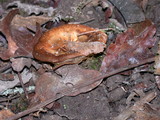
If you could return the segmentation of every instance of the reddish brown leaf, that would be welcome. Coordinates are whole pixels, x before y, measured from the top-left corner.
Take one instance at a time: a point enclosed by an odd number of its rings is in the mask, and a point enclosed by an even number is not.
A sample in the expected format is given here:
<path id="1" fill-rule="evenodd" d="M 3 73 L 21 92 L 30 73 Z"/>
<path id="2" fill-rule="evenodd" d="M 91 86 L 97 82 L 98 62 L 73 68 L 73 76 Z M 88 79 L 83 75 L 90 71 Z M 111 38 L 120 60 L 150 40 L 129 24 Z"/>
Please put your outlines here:
<path id="1" fill-rule="evenodd" d="M 152 21 L 148 19 L 146 19 L 146 20 L 139 23 L 132 24 L 130 27 L 131 28 L 133 28 L 136 36 L 138 35 L 146 29 L 144 28 L 151 26 L 152 25 Z"/>
<path id="2" fill-rule="evenodd" d="M 11 31 L 10 24 L 13 18 L 18 12 L 17 8 L 16 10 L 14 10 L 10 11 L 6 17 L 1 21 L 1 27 L 0 25 L 1 29 L 0 29 L 3 34 L 5 35 L 8 42 L 8 49 L 4 51 L 3 50 L 0 54 L 0 57 L 3 59 L 7 59 L 14 55 L 15 52 L 18 48 L 15 42 L 12 37 Z"/>
<path id="3" fill-rule="evenodd" d="M 149 48 L 153 47 L 156 41 L 156 39 L 154 36 L 156 32 L 156 29 L 154 25 L 153 25 L 149 27 L 148 27 L 138 36 L 134 36 L 134 31 L 131 29 L 130 29 L 123 33 L 118 35 L 116 39 L 116 42 L 111 44 L 107 49 L 106 51 L 106 55 L 103 60 L 101 67 L 101 70 L 103 73 L 108 72 L 121 67 L 140 62 L 141 60 L 146 59 L 154 55 L 150 52 Z"/>
<path id="4" fill-rule="evenodd" d="M 8 72 L 8 74 L 2 73 L 0 73 L 0 80 L 5 81 L 10 81 L 14 79 L 14 75 L 13 74 L 9 74 Z"/>
<path id="5" fill-rule="evenodd" d="M 15 26 L 15 24 L 12 25 L 11 22 L 14 17 L 18 12 L 18 10 L 17 9 L 9 12 L 7 16 L 1 21 L 2 26 L 0 26 L 0 28 L 1 32 L 5 35 L 6 39 L 8 42 L 8 48 L 4 50 L 0 51 L 0 58 L 4 59 L 5 60 L 12 58 L 10 57 L 25 56 L 32 57 L 32 53 L 33 47 L 38 40 L 41 35 L 40 27 L 37 27 L 38 29 L 35 35 L 35 36 L 29 31 L 25 27 L 21 26 Z"/>
<path id="6" fill-rule="evenodd" d="M 111 17 L 113 10 L 110 9 L 112 8 L 108 8 L 105 12 L 105 15 L 106 23 L 109 23 L 109 18 Z"/>
<path id="7" fill-rule="evenodd" d="M 160 43 L 159 41 L 159 45 L 157 53 L 158 55 L 156 57 L 155 62 L 155 66 L 154 67 L 156 68 L 155 71 L 156 74 L 160 75 Z"/>
<path id="8" fill-rule="evenodd" d="M 53 8 L 55 8 L 60 4 L 58 3 L 62 0 L 52 0 L 50 2 L 52 1 L 53 3 Z"/>
<path id="9" fill-rule="evenodd" d="M 3 109 L 5 110 L 1 110 L 0 113 L 0 120 L 5 120 L 10 117 L 16 115 L 14 113 L 7 109 Z"/>

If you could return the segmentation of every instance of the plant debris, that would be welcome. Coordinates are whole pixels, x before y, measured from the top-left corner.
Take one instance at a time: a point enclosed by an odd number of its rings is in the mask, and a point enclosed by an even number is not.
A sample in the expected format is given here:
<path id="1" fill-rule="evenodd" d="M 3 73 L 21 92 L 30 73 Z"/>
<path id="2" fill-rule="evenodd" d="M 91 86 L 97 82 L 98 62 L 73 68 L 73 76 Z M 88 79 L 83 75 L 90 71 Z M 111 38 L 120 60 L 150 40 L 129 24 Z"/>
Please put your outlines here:
<path id="1" fill-rule="evenodd" d="M 6 1 L 2 0 L 0 6 L 0 97 L 0 119 L 9 120 L 33 120 L 37 119 L 42 120 L 46 119 L 73 120 L 127 120 L 131 119 L 136 120 L 160 120 L 159 110 L 160 92 L 160 69 L 159 65 L 160 60 L 159 55 L 160 54 L 159 45 L 160 28 L 159 23 L 160 19 L 159 14 L 160 3 L 155 0 L 123 0 L 119 1 L 111 0 L 45 0 L 23 0 L 25 1 L 16 0 Z"/>
<path id="2" fill-rule="evenodd" d="M 21 1 L 14 1 L 10 3 L 7 5 L 7 8 L 14 6 L 16 6 L 20 9 L 27 13 L 29 15 L 31 15 L 33 13 L 37 15 L 41 13 L 42 12 L 45 14 L 49 15 L 47 16 L 52 16 L 54 13 L 55 9 L 52 8 L 54 7 L 44 8 L 39 6 L 26 4 L 24 3 L 19 2 Z"/>
<path id="3" fill-rule="evenodd" d="M 157 39 L 154 36 L 156 32 L 156 29 L 154 25 L 153 25 L 149 27 L 148 27 L 141 33 L 137 36 L 134 35 L 134 30 L 130 29 L 129 29 L 125 32 L 118 35 L 116 39 L 115 43 L 110 44 L 106 51 L 106 55 L 103 60 L 102 63 L 101 67 L 101 71 L 104 73 L 115 70 L 116 69 L 124 66 L 128 66 L 130 64 L 139 63 L 141 60 L 149 58 L 155 55 L 148 49 L 153 47 Z"/>
<path id="4" fill-rule="evenodd" d="M 35 89 L 36 94 L 33 100 L 37 102 L 42 101 L 40 102 L 47 100 L 51 98 L 55 99 L 59 99 L 60 97 L 67 96 L 74 96 L 84 92 L 90 91 L 91 90 L 100 84 L 102 80 L 100 80 L 96 82 L 91 83 L 89 80 L 89 79 L 97 77 L 102 74 L 101 73 L 95 70 L 88 70 L 80 68 L 78 65 L 67 65 L 62 67 L 61 67 L 55 71 L 58 74 L 45 73 L 41 75 L 38 79 L 36 83 L 36 91 Z M 85 85 L 82 84 L 85 82 Z M 88 86 L 87 84 L 88 82 Z"/>
<path id="5" fill-rule="evenodd" d="M 33 47 L 37 41 L 40 35 L 38 34 L 41 34 L 40 31 L 37 31 L 37 33 L 34 37 L 32 34 L 32 33 L 27 30 L 27 28 L 22 27 L 16 28 L 12 27 L 11 22 L 14 17 L 18 12 L 18 10 L 16 9 L 11 11 L 10 11 L 8 15 L 2 20 L 0 24 L 1 24 L 0 31 L 5 35 L 8 42 L 8 46 L 7 50 L 5 47 L 0 53 L 0 58 L 6 60 L 12 57 L 24 56 L 28 57 L 32 57 L 32 53 Z"/>

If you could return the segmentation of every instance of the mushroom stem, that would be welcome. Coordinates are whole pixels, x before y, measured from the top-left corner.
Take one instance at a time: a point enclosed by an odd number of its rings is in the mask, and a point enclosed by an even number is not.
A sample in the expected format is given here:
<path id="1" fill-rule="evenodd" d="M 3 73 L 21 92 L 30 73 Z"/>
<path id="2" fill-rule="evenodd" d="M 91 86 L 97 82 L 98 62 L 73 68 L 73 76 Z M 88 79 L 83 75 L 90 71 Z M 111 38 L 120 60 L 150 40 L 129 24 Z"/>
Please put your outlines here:
<path id="1" fill-rule="evenodd" d="M 91 31 L 84 32 L 77 35 L 78 36 L 86 35 L 87 34 L 96 32 L 103 31 L 112 31 L 110 30 L 115 31 L 115 29 L 113 28 L 105 28 L 103 29 L 98 29 Z"/>

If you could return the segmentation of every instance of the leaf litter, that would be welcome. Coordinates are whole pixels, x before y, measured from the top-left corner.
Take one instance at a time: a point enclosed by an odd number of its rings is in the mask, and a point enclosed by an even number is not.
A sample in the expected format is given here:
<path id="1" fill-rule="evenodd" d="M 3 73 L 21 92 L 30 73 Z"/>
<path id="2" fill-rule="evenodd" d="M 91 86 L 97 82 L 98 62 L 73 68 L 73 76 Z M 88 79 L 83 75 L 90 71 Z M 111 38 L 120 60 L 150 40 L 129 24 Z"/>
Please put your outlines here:
<path id="1" fill-rule="evenodd" d="M 101 29 L 87 28 L 90 31 L 75 29 L 68 30 L 73 32 L 67 34 L 68 38 L 63 41 L 58 42 L 59 35 L 64 34 L 65 29 L 63 26 L 57 27 L 62 29 L 55 34 L 51 35 L 56 37 L 54 39 L 60 46 L 55 46 L 61 56 L 58 61 L 51 59 L 56 57 L 48 54 L 49 53 L 37 52 L 41 58 L 35 57 L 35 45 L 39 43 L 39 39 L 43 37 L 42 32 L 47 30 L 43 25 L 50 21 L 54 22 L 50 13 L 48 18 L 46 12 L 48 9 L 38 6 L 38 11 L 33 10 L 33 5 L 16 2 L 8 4 L 8 6 L 14 6 L 16 3 L 18 8 L 23 11 L 28 12 L 27 18 L 17 14 L 18 14 L 18 9 L 12 10 L 5 16 L 1 19 L 0 24 L 1 37 L 0 40 L 2 44 L 0 48 L 0 59 L 1 57 L 0 65 L 6 61 L 12 64 L 8 67 L 4 68 L 0 78 L 7 81 L 0 81 L 2 86 L 0 92 L 2 93 L 10 88 L 14 88 L 14 86 L 19 86 L 19 73 L 24 83 L 21 86 L 26 82 L 25 87 L 29 86 L 30 82 L 35 85 L 35 93 L 32 98 L 29 93 L 30 104 L 28 109 L 20 114 L 16 115 L 12 114 L 9 120 L 17 119 L 25 115 L 36 111 L 41 112 L 39 109 L 54 101 L 54 103 L 64 99 L 65 101 L 65 96 L 81 96 L 81 92 L 87 94 L 98 88 L 101 87 L 105 94 L 103 98 L 106 100 L 106 106 L 108 107 L 115 106 L 109 110 L 105 117 L 111 118 L 118 120 L 133 118 L 137 120 L 143 119 L 146 120 L 150 119 L 157 120 L 159 119 L 159 111 L 154 110 L 159 108 L 159 106 L 154 107 L 148 103 L 159 95 L 155 92 L 151 92 L 155 90 L 154 78 L 159 88 L 159 75 L 155 76 L 151 73 L 148 72 L 149 63 L 148 65 L 136 68 L 124 76 L 120 74 L 115 77 L 114 76 L 110 78 L 110 83 L 108 80 L 98 79 L 101 76 L 114 71 L 133 64 L 138 64 L 148 59 L 153 58 L 156 54 L 151 50 L 155 46 L 158 39 L 155 35 L 156 33 L 156 26 L 152 22 L 148 22 L 137 24 L 140 28 L 138 33 L 136 27 L 134 26 L 121 33 L 116 33 L 116 31 L 111 31 L 116 38 L 115 41 L 106 47 L 105 43 L 107 39 L 107 35 L 102 32 Z M 117 21 L 113 16 L 116 15 L 116 11 L 110 11 L 113 6 L 105 1 L 101 3 L 97 2 L 87 2 L 86 5 L 84 1 L 78 0 L 74 4 L 85 5 L 83 9 L 78 9 L 79 17 L 84 17 L 81 13 L 83 10 L 88 9 L 92 10 L 91 5 L 95 7 L 99 15 L 104 13 L 103 20 L 104 18 L 104 23 L 103 28 L 107 26 L 107 22 L 112 22 L 121 27 L 126 23 Z M 92 70 L 84 68 L 81 65 L 89 58 L 97 59 L 95 54 L 101 53 L 104 57 L 102 61 L 100 70 Z M 48 43 L 42 44 L 45 46 L 45 50 L 50 51 L 50 54 L 54 54 L 54 49 L 48 47 L 47 44 L 51 42 L 46 32 Z M 155 68 L 156 68 L 156 74 L 159 74 L 159 58 L 157 57 Z M 102 33 L 105 39 L 103 43 L 101 40 L 98 44 L 94 39 L 98 39 Z M 62 9 L 61 7 L 62 1 L 58 1 L 55 9 Z M 68 53 L 75 53 L 79 55 L 72 57 L 67 57 Z M 146 6 L 148 1 L 144 1 L 142 6 L 145 11 L 147 8 Z M 98 11 L 98 7 L 105 9 L 109 6 L 108 11 Z M 83 114 L 81 118 L 95 119 Z M 119 101 L 128 106 L 118 106 L 119 102 L 116 101 Z M 62 107 L 58 112 L 59 117 L 61 117 Z M 45 16 L 38 15 L 40 12 L 44 12 Z M 10 78 L 9 76 L 7 80 L 7 76 L 11 75 L 12 81 L 8 81 Z M 96 119 L 101 119 L 101 114 L 98 115 Z M 55 104 L 51 104 L 46 107 L 50 108 Z M 140 90 L 142 94 L 134 93 Z M 67 104 L 73 104 L 71 99 Z M 140 96 L 139 100 L 134 95 Z M 81 106 L 81 101 L 76 100 Z M 66 5 L 70 1 L 64 1 Z M 28 6 L 24 10 L 22 6 Z M 77 35 L 83 33 L 82 37 Z M 61 105 L 66 103 L 60 101 Z M 31 16 L 32 13 L 38 16 Z M 64 56 L 65 51 L 67 54 L 65 58 Z M 147 79 L 145 76 L 152 76 Z M 87 114 L 92 114 L 92 110 Z M 81 41 L 76 42 L 77 38 Z M 106 49 L 104 53 L 106 55 L 103 54 L 104 48 Z M 28 13 L 29 7 L 31 11 Z M 86 56 L 85 58 L 78 56 Z M 115 84 L 111 82 L 115 80 Z M 124 96 L 128 96 L 127 100 Z M 113 111 L 113 115 L 109 114 Z M 104 3 L 107 6 L 103 7 Z M 68 43 L 65 42 L 71 39 Z M 81 119 L 75 116 L 76 119 Z M 123 20 L 125 17 L 121 16 Z M 151 93 L 147 95 L 148 91 Z M 132 105 L 133 99 L 135 101 Z M 121 111 L 122 107 L 124 112 Z M 12 95 L 17 93 L 11 93 Z M 101 97 L 96 99 L 102 99 Z M 37 104 L 40 107 L 36 107 Z M 95 110 L 97 114 L 99 112 Z M 65 59 L 60 59 L 64 57 Z M 55 69 L 53 68 L 59 66 Z M 108 41 L 110 41 L 109 37 Z M 147 113 L 151 112 L 151 114 Z"/>
<path id="2" fill-rule="evenodd" d="M 123 33 L 118 35 L 116 39 L 115 43 L 110 44 L 108 48 L 106 50 L 106 55 L 103 60 L 102 63 L 101 68 L 101 72 L 105 73 L 108 72 L 109 72 L 124 66 L 129 66 L 127 65 L 137 63 L 141 60 L 149 58 L 155 55 L 151 52 L 150 52 L 149 48 L 153 47 L 157 39 L 154 36 L 156 32 L 156 29 L 154 25 L 153 25 L 149 27 L 148 27 L 142 32 L 137 36 L 134 35 L 134 30 L 130 29 L 127 31 Z"/>

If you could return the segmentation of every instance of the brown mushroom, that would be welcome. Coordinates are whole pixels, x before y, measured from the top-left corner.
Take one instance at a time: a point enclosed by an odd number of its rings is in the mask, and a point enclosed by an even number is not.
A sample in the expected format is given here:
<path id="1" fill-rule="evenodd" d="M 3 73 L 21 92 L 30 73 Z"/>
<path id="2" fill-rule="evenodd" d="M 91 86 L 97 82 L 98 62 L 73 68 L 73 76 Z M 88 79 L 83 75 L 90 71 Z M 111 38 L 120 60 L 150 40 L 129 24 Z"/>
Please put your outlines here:
<path id="1" fill-rule="evenodd" d="M 55 63 L 63 62 L 68 60 L 77 59 L 81 59 L 84 57 L 89 55 L 98 53 L 103 52 L 104 48 L 105 48 L 105 44 L 107 40 L 107 35 L 104 33 L 93 28 L 90 28 L 90 27 L 78 24 L 67 24 L 52 29 L 43 34 L 39 41 L 35 46 L 33 52 L 33 56 L 37 59 L 41 61 Z"/>

